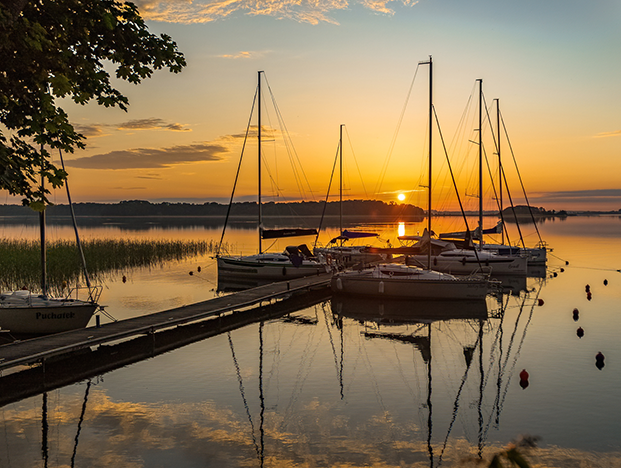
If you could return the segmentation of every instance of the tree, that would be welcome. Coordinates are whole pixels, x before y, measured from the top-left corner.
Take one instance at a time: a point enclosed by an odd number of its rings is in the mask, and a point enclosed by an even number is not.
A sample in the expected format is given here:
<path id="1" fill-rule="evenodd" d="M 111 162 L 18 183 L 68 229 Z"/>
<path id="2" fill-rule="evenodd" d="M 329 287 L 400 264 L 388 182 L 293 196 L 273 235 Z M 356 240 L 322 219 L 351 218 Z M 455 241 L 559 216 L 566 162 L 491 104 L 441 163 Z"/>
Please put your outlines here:
<path id="1" fill-rule="evenodd" d="M 47 199 L 48 190 L 42 187 L 40 178 L 54 187 L 62 186 L 67 174 L 51 163 L 50 150 L 71 152 L 84 147 L 84 137 L 75 130 L 66 113 L 55 101 L 59 98 L 69 98 L 83 106 L 94 99 L 99 105 L 127 110 L 130 101 L 113 86 L 105 65 L 113 64 L 117 78 L 136 84 L 151 76 L 154 71 L 165 67 L 177 74 L 186 64 L 183 54 L 178 51 L 176 43 L 167 35 L 155 36 L 149 32 L 135 5 L 111 0 L 0 0 L 0 188 L 8 190 L 10 194 L 24 197 L 23 203 L 39 210 L 49 203 Z"/>

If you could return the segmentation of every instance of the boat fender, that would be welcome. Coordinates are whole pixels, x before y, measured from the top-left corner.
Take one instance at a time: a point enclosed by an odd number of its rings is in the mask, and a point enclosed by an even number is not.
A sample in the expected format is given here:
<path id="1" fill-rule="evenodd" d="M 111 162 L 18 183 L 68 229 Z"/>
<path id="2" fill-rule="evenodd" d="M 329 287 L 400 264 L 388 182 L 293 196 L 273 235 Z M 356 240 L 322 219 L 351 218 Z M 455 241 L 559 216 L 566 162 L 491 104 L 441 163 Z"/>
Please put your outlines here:
<path id="1" fill-rule="evenodd" d="M 286 268 L 287 267 L 283 266 L 282 271 L 282 275 L 285 276 L 286 276 L 287 273 Z"/>
<path id="2" fill-rule="evenodd" d="M 337 278 L 336 281 L 336 287 L 338 290 L 342 290 L 343 288 L 342 282 L 341 278 Z"/>
<path id="3" fill-rule="evenodd" d="M 466 263 L 466 259 L 464 256 L 461 261 L 462 265 L 466 266 L 465 265 Z"/>
<path id="4" fill-rule="evenodd" d="M 437 266 L 437 257 L 434 257 L 433 264 L 434 262 L 434 266 Z"/>
<path id="5" fill-rule="evenodd" d="M 384 283 L 385 282 L 381 281 L 378 286 L 378 292 L 381 294 L 385 293 L 384 292 Z"/>

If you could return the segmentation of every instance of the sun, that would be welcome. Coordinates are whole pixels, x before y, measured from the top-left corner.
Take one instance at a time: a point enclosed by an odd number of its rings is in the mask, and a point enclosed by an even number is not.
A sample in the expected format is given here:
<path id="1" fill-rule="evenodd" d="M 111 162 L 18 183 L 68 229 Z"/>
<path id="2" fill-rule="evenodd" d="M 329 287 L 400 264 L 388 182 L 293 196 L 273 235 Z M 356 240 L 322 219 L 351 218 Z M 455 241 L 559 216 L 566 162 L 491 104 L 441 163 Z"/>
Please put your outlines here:
<path id="1" fill-rule="evenodd" d="M 406 195 L 402 193 L 399 193 L 397 197 L 399 201 L 404 201 L 406 197 Z"/>

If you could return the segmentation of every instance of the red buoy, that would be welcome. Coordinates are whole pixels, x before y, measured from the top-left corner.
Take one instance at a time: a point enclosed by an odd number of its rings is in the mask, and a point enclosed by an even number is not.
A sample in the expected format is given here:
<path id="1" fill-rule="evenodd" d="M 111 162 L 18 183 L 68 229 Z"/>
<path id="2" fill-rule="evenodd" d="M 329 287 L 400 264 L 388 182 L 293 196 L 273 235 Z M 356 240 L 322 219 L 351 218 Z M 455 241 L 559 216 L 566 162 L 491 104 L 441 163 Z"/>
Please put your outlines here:
<path id="1" fill-rule="evenodd" d="M 521 380 L 528 380 L 529 376 L 529 373 L 524 369 L 520 372 L 519 376 Z"/>
<path id="2" fill-rule="evenodd" d="M 538 299 L 538 306 L 542 306 L 544 303 L 543 299 Z"/>

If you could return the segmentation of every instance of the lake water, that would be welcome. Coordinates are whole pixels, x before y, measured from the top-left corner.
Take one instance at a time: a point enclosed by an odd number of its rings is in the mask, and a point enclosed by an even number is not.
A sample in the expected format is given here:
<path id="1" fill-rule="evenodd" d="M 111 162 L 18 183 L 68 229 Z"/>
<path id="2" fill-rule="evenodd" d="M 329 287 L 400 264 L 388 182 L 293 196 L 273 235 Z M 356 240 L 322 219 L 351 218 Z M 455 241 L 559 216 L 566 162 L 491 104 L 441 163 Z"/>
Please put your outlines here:
<path id="1" fill-rule="evenodd" d="M 618 215 L 547 220 L 538 226 L 550 249 L 547 273 L 512 283 L 513 293 L 487 299 L 486 321 L 480 318 L 480 309 L 468 304 L 434 303 L 399 304 L 320 297 L 286 314 L 272 310 L 273 318 L 251 323 L 94 377 L 9 403 L 0 408 L 0 467 L 319 467 L 474 466 L 479 458 L 489 459 L 525 434 L 539 437 L 538 448 L 523 451 L 534 466 L 575 467 L 621 466 L 621 401 L 621 219 Z M 113 274 L 106 278 L 101 302 L 114 317 L 122 319 L 209 299 L 217 295 L 215 262 L 208 255 L 142 270 Z M 220 228 L 200 226 L 173 227 L 151 224 L 141 229 L 115 224 L 81 229 L 82 238 L 219 239 Z M 230 229 L 226 239 L 237 252 L 250 253 L 257 247 L 253 229 Z M 425 228 L 423 223 L 377 224 L 382 239 L 396 244 L 396 233 L 416 234 Z M 33 226 L 5 225 L 0 234 L 6 237 L 35 237 Z M 51 226 L 50 238 L 71 236 L 70 228 Z M 452 219 L 439 218 L 437 230 L 451 229 Z M 596 353 L 605 355 L 604 368 L 596 367 Z M 521 384 L 520 373 L 524 368 L 529 374 L 528 385 Z M 0 379 L 0 394 L 10 391 L 4 378 Z M 528 231 L 528 243 L 535 244 L 537 236 Z M 322 238 L 328 239 L 337 232 L 332 227 Z"/>

